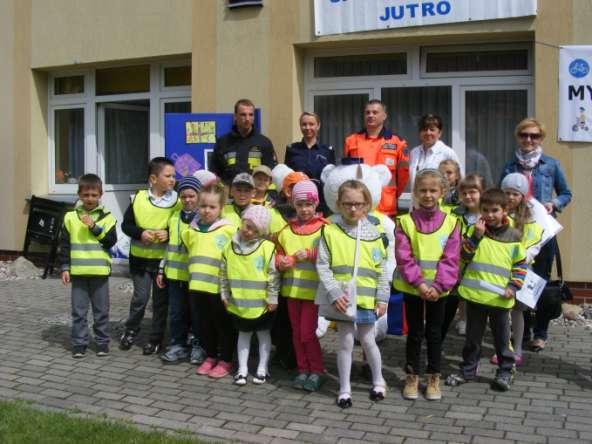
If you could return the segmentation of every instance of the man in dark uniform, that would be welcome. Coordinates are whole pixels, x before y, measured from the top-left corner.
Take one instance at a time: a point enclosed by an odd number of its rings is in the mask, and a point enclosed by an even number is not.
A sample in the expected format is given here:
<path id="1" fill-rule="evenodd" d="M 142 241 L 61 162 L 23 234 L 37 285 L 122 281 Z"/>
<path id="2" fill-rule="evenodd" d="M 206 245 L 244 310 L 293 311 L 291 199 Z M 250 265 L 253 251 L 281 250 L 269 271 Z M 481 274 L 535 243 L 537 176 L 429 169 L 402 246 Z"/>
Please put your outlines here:
<path id="1" fill-rule="evenodd" d="M 236 174 L 243 172 L 251 173 L 254 168 L 260 165 L 265 165 L 272 169 L 277 163 L 276 156 L 272 142 L 254 128 L 254 120 L 255 106 L 249 99 L 239 99 L 234 106 L 234 124 L 231 131 L 218 139 L 214 147 L 212 162 L 209 169 L 220 177 L 225 184 L 230 185 Z"/>

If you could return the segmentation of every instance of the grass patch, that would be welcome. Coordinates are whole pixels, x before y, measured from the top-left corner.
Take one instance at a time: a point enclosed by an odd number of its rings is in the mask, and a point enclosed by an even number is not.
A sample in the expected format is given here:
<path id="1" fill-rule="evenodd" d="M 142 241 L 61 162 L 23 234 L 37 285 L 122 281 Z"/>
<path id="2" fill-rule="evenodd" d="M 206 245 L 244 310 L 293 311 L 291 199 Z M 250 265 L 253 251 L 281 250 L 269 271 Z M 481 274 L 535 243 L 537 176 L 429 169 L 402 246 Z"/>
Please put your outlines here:
<path id="1" fill-rule="evenodd" d="M 103 443 L 114 444 L 124 443 L 161 444 L 192 444 L 205 442 L 200 440 L 182 437 L 175 437 L 162 432 L 145 432 L 131 426 L 107 420 L 86 419 L 70 417 L 64 413 L 39 411 L 22 402 L 10 402 L 0 401 L 0 444 L 36 444 L 41 443 L 54 444 L 99 444 Z"/>

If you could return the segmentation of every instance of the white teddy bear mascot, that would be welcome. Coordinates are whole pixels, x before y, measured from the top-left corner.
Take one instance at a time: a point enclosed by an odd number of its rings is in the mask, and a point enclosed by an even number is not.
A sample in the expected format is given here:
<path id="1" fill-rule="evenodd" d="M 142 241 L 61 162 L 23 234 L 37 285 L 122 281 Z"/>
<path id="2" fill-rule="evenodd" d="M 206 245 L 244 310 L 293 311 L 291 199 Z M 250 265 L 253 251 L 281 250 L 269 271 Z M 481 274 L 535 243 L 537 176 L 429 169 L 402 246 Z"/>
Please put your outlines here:
<path id="1" fill-rule="evenodd" d="M 323 191 L 326 203 L 334 214 L 330 217 L 331 221 L 341 217 L 338 213 L 337 203 L 338 189 L 345 182 L 349 180 L 357 180 L 364 183 L 370 192 L 372 199 L 372 209 L 368 215 L 368 219 L 376 225 L 381 227 L 388 241 L 387 252 L 387 271 L 391 279 L 395 269 L 394 244 L 395 240 L 394 236 L 395 224 L 390 218 L 375 210 L 380 200 L 382 187 L 388 184 L 391 177 L 391 173 L 387 166 L 382 164 L 372 166 L 355 163 L 356 164 L 326 165 L 321 174 L 321 180 L 324 184 Z M 383 339 L 387 332 L 387 316 L 383 315 L 375 324 L 377 342 Z M 317 335 L 321 336 L 325 333 L 327 322 L 320 317 Z M 320 329 L 322 324 L 324 328 Z"/>

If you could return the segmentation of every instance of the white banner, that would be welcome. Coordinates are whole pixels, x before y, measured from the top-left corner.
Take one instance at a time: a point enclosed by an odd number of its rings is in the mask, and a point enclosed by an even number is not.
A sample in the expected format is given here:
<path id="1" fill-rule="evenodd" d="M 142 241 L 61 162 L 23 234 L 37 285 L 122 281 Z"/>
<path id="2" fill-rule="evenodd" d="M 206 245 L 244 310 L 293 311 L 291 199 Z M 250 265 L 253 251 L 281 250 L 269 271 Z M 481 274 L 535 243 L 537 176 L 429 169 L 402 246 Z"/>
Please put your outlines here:
<path id="1" fill-rule="evenodd" d="M 315 32 L 317 36 L 334 34 L 416 26 L 422 26 L 447 23 L 500 19 L 504 18 L 536 15 L 537 0 L 531 0 L 315 0 Z"/>
<path id="2" fill-rule="evenodd" d="M 558 139 L 563 141 L 592 142 L 592 76 L 589 71 L 592 64 L 592 46 L 566 46 L 560 48 L 559 73 L 559 103 L 558 126 Z"/>

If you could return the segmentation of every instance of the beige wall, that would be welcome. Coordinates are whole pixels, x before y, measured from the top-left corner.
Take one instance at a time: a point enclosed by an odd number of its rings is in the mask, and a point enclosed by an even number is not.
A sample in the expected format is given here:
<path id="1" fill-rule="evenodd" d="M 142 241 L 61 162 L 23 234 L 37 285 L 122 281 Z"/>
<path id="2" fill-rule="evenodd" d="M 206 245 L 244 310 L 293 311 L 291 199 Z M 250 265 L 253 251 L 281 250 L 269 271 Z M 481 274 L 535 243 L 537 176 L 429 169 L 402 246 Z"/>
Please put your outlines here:
<path id="1" fill-rule="evenodd" d="M 33 68 L 63 66 L 69 66 L 77 64 L 183 54 L 191 53 L 191 24 L 192 4 L 190 0 L 32 0 L 32 41 L 31 56 Z"/>

